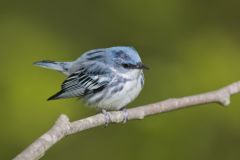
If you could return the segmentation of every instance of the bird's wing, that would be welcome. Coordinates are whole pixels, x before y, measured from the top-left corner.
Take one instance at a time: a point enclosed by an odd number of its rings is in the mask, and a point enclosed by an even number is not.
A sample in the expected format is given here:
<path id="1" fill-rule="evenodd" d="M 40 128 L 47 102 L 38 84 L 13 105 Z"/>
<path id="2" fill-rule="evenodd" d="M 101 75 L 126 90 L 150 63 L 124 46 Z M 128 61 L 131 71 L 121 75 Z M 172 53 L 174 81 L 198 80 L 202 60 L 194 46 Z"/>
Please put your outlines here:
<path id="1" fill-rule="evenodd" d="M 69 69 L 70 74 L 72 74 L 76 72 L 84 66 L 92 66 L 92 62 L 93 63 L 97 65 L 93 65 L 92 69 L 94 70 L 94 66 L 102 65 L 101 66 L 101 68 L 107 67 L 104 65 L 108 64 L 107 61 L 108 58 L 106 50 L 102 49 L 95 49 L 97 50 L 93 50 L 86 52 L 82 55 L 76 60 L 73 63 Z"/>
<path id="2" fill-rule="evenodd" d="M 111 80 L 112 78 L 110 69 L 104 64 L 102 63 L 92 62 L 88 62 L 82 64 L 80 69 L 73 73 L 63 82 L 61 91 L 49 98 L 49 100 L 62 98 L 79 97 L 99 92 L 103 90 L 108 84 Z"/>

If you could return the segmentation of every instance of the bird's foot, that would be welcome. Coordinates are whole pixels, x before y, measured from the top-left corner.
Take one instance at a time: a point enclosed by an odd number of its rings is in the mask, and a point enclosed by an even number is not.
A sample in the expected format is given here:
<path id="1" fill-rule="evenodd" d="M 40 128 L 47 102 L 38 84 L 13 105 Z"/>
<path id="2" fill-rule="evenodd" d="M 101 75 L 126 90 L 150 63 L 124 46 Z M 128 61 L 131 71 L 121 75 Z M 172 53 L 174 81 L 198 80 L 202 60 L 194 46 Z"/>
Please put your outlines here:
<path id="1" fill-rule="evenodd" d="M 128 113 L 126 108 L 123 108 L 122 110 L 124 118 L 123 120 L 123 124 L 125 124 L 128 120 Z"/>
<path id="2" fill-rule="evenodd" d="M 105 126 L 106 128 L 109 124 L 110 123 L 111 123 L 110 113 L 103 109 L 102 112 L 105 118 Z"/>

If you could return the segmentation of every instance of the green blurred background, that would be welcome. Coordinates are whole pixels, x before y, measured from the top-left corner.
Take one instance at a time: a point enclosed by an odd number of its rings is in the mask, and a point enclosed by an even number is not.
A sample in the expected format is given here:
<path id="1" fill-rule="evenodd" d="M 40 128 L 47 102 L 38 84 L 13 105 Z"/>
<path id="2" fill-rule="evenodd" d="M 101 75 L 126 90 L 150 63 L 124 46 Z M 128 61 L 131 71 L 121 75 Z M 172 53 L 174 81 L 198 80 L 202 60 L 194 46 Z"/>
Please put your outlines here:
<path id="1" fill-rule="evenodd" d="M 215 89 L 240 79 L 240 38 L 240 1 L 234 0 L 158 0 L 151 0 L 145 1 L 141 0 L 110 0 L 92 1 L 86 0 L 70 1 L 51 1 L 47 0 L 37 1 L 6 1 L 0 0 L 0 7 L 0 99 L 1 103 L 0 110 L 0 160 L 11 159 L 51 127 L 59 115 L 63 113 L 68 115 L 72 121 L 95 114 L 95 110 L 86 107 L 76 99 L 63 100 L 47 102 L 46 99 L 60 89 L 60 85 L 64 78 L 61 74 L 32 66 L 32 62 L 44 59 L 64 61 L 73 60 L 89 49 L 123 45 L 134 46 L 140 53 L 143 60 L 151 69 L 145 73 L 145 87 L 140 96 L 129 107 L 151 103 L 173 97 L 185 96 Z M 102 127 L 96 128 L 67 137 L 57 144 L 46 153 L 43 160 L 92 159 L 104 160 L 109 159 L 119 160 L 128 159 L 135 159 L 139 160 L 152 159 L 184 160 L 189 159 L 200 160 L 204 159 L 229 160 L 240 159 L 240 95 L 236 95 L 232 99 L 231 107 L 223 108 L 216 104 L 205 105 L 149 117 L 141 121 L 131 121 L 124 125 L 111 125 L 106 128 Z"/>

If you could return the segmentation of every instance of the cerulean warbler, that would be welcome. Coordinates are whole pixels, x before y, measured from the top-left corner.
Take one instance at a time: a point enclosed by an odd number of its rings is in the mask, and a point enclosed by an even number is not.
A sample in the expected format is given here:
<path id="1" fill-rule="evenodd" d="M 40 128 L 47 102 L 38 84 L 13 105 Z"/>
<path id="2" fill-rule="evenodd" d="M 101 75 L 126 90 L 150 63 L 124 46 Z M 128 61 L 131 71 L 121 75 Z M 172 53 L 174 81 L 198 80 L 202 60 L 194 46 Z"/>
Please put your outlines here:
<path id="1" fill-rule="evenodd" d="M 119 46 L 121 47 L 116 47 L 106 48 L 91 50 L 86 52 L 76 60 L 71 62 L 59 62 L 44 60 L 33 63 L 38 66 L 59 71 L 63 73 L 69 77 L 62 83 L 61 90 L 47 100 L 52 100 L 64 98 L 79 97 L 83 99 L 88 105 L 101 109 L 106 113 L 106 110 L 119 110 L 123 108 L 137 97 L 142 89 L 144 84 L 144 78 L 143 69 L 148 69 L 142 62 L 138 53 L 133 47 Z"/>

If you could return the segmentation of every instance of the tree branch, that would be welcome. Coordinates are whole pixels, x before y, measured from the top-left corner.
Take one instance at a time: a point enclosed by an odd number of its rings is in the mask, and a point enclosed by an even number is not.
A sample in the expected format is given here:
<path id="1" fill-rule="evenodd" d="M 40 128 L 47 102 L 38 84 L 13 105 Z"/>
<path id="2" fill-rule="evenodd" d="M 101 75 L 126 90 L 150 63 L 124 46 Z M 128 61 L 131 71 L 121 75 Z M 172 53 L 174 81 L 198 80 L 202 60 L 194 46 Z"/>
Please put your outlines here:
<path id="1" fill-rule="evenodd" d="M 148 116 L 160 113 L 167 112 L 196 105 L 210 103 L 219 103 L 225 106 L 230 105 L 230 96 L 234 94 L 240 93 L 240 80 L 223 88 L 213 91 L 201 94 L 186 97 L 170 99 L 160 102 L 129 109 L 127 110 L 128 116 L 128 120 L 142 119 L 146 116 Z M 55 123 L 53 127 L 34 142 L 27 148 L 21 153 L 14 158 L 14 160 L 31 160 L 40 159 L 48 149 L 63 138 L 68 135 L 74 134 L 88 129 L 100 126 L 105 124 L 105 118 L 103 114 L 99 113 L 99 114 L 82 119 L 72 122 L 69 121 L 69 118 L 65 115 L 61 115 Z M 112 123 L 122 123 L 124 120 L 124 113 L 121 111 L 114 111 L 110 113 L 110 118 Z"/>

